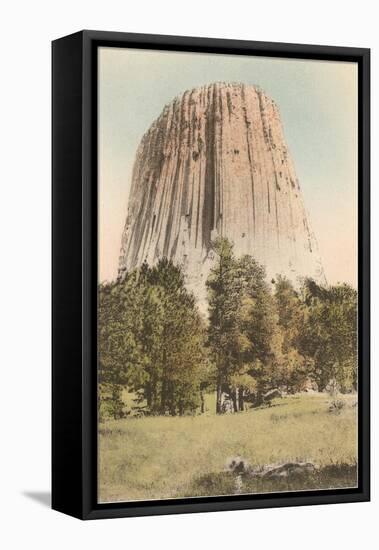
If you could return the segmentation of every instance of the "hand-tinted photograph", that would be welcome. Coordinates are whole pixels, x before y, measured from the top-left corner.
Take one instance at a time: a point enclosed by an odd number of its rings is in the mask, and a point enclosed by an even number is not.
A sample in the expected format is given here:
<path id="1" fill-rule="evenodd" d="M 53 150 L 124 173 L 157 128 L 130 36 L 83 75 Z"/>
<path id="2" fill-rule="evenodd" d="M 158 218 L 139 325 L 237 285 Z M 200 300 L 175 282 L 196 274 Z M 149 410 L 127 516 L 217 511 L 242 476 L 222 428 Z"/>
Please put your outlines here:
<path id="1" fill-rule="evenodd" d="M 358 253 L 358 63 L 99 47 L 98 56 L 98 503 L 105 503 L 350 488 L 357 487 L 358 448 L 357 293 Z"/>

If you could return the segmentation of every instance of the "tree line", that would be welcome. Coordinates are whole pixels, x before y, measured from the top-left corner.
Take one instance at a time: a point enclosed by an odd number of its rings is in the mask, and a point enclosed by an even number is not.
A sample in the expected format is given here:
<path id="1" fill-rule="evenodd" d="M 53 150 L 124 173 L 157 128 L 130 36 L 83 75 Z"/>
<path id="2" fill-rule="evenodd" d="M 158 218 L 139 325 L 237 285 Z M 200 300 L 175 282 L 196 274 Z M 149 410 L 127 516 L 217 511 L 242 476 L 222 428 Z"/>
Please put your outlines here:
<path id="1" fill-rule="evenodd" d="M 357 291 L 348 285 L 321 286 L 311 279 L 305 279 L 297 290 L 286 277 L 279 276 L 271 282 L 267 281 L 264 267 L 251 256 L 235 257 L 232 243 L 224 238 L 219 238 L 212 243 L 215 259 L 206 283 L 208 296 L 208 318 L 204 319 L 199 312 L 193 294 L 186 289 L 184 276 L 180 268 L 164 257 L 154 267 L 144 264 L 116 282 L 99 285 L 98 324 L 99 369 L 98 374 L 100 416 L 118 418 L 126 414 L 122 393 L 125 388 L 134 395 L 135 405 L 144 414 L 174 416 L 204 411 L 204 393 L 216 391 L 216 413 L 224 413 L 226 396 L 232 411 L 243 411 L 247 406 L 259 406 L 268 392 L 275 388 L 292 393 L 300 391 L 311 383 L 321 392 L 333 381 L 343 392 L 354 391 L 357 385 Z"/>

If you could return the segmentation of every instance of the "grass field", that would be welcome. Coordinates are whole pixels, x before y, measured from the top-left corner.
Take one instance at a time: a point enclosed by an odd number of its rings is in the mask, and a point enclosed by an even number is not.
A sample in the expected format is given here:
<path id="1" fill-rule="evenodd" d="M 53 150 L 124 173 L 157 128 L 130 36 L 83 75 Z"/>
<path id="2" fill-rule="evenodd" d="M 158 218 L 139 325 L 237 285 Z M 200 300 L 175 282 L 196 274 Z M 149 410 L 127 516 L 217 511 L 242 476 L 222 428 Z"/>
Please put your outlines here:
<path id="1" fill-rule="evenodd" d="M 262 492 L 356 486 L 357 434 L 357 418 L 356 395 L 339 396 L 344 403 L 343 408 L 336 413 L 329 412 L 330 397 L 325 394 L 300 394 L 275 400 L 270 407 L 250 410 L 242 413 L 218 416 L 211 414 L 183 417 L 159 417 L 129 418 L 104 422 L 99 425 L 99 501 L 103 502 L 171 498 L 187 496 L 230 494 L 237 492 Z M 319 467 L 317 472 L 305 478 L 264 482 L 246 478 L 236 489 L 235 475 L 225 471 L 225 465 L 228 459 L 237 456 L 244 457 L 253 467 L 292 461 L 310 461 Z"/>

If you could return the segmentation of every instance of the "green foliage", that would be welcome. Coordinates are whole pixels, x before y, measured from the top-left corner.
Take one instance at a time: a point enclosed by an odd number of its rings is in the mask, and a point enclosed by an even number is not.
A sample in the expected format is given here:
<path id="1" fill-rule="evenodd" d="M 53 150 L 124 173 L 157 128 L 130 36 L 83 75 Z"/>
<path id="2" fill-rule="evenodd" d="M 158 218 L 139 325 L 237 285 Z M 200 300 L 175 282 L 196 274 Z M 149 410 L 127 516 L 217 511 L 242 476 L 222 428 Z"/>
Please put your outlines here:
<path id="1" fill-rule="evenodd" d="M 275 300 L 278 317 L 278 326 L 281 334 L 280 355 L 277 367 L 276 377 L 276 384 L 284 388 L 289 392 L 301 391 L 309 378 L 311 378 L 311 368 L 313 364 L 310 358 L 303 356 L 298 348 L 298 342 L 302 329 L 302 325 L 305 307 L 290 281 L 286 278 L 279 275 L 275 283 Z"/>
<path id="2" fill-rule="evenodd" d="M 125 279 L 110 285 L 102 285 L 99 289 L 99 382 L 116 385 L 125 385 L 138 394 L 141 401 L 146 399 L 147 405 L 145 412 L 149 414 L 182 414 L 196 409 L 199 404 L 203 367 L 206 362 L 203 322 L 195 306 L 194 297 L 186 290 L 181 270 L 165 259 L 150 269 L 145 263 L 140 269 L 128 274 Z"/>
<path id="3" fill-rule="evenodd" d="M 237 373 L 241 365 L 242 354 L 246 345 L 239 321 L 240 311 L 242 303 L 241 286 L 241 280 L 239 274 L 239 267 L 233 253 L 233 247 L 227 239 L 219 238 L 212 243 L 216 259 L 206 283 L 208 292 L 209 310 L 208 342 L 216 369 L 216 385 L 217 389 L 216 412 L 221 413 L 221 393 L 230 383 L 231 377 Z"/>
<path id="4" fill-rule="evenodd" d="M 355 390 L 357 385 L 357 292 L 347 284 L 340 284 L 335 286 L 321 287 L 310 279 L 304 281 L 303 290 L 303 298 L 306 305 L 302 330 L 298 337 L 299 348 L 304 355 L 310 357 L 314 363 L 314 376 L 318 384 L 319 390 L 323 390 L 331 381 L 335 381 L 340 387 L 343 392 Z"/>
<path id="5" fill-rule="evenodd" d="M 239 259 L 235 258 L 232 245 L 225 239 L 218 239 L 212 243 L 216 259 L 207 282 L 209 305 L 209 317 L 208 340 L 217 371 L 217 403 L 216 412 L 222 412 L 221 401 L 223 391 L 232 397 L 234 411 L 243 410 L 247 400 L 260 404 L 265 392 L 280 382 L 279 365 L 283 360 L 281 348 L 281 335 L 275 301 L 266 279 L 265 269 L 250 256 L 246 255 Z"/>
<path id="6" fill-rule="evenodd" d="M 206 282 L 209 311 L 208 319 L 201 318 L 194 297 L 186 288 L 182 270 L 164 258 L 151 268 L 146 264 L 127 274 L 123 280 L 99 286 L 98 316 L 99 368 L 99 417 L 121 418 L 132 411 L 130 404 L 126 407 L 122 399 L 122 391 L 126 389 L 136 397 L 134 407 L 138 414 L 176 416 L 205 411 L 204 393 L 216 390 L 216 413 L 224 412 L 223 399 L 234 412 L 246 410 L 247 405 L 262 405 L 265 392 L 277 388 L 288 393 L 298 392 L 315 383 L 321 391 L 333 384 L 343 392 L 355 391 L 357 384 L 357 292 L 348 285 L 322 286 L 307 278 L 298 291 L 286 277 L 278 276 L 273 286 L 267 284 L 265 269 L 251 256 L 235 257 L 232 244 L 226 238 L 218 238 L 212 244 L 215 259 Z"/>
<path id="7" fill-rule="evenodd" d="M 107 418 L 112 418 L 116 420 L 125 417 L 127 413 L 122 397 L 122 386 L 115 384 L 103 384 L 99 384 L 98 392 L 99 412 L 99 420 L 103 421 Z"/>
<path id="8" fill-rule="evenodd" d="M 250 256 L 245 255 L 239 261 L 239 271 L 242 282 L 241 286 L 242 302 L 240 313 L 240 321 L 245 340 L 248 343 L 244 351 L 244 364 L 248 366 L 248 374 L 253 378 L 255 385 L 254 400 L 256 404 L 260 404 L 264 393 L 275 385 L 273 376 L 277 370 L 277 366 L 280 356 L 280 334 L 277 323 L 278 319 L 273 297 L 266 279 L 265 269 Z"/>

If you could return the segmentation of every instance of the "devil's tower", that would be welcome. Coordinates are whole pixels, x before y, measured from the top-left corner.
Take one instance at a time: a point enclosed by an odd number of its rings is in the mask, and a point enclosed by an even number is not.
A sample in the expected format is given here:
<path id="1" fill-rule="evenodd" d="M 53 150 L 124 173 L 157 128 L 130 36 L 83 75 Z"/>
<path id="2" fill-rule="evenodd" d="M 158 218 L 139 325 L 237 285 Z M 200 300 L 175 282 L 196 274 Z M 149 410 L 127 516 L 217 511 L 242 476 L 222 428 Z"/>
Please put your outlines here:
<path id="1" fill-rule="evenodd" d="M 167 257 L 183 268 L 189 288 L 195 292 L 201 305 L 205 303 L 205 283 L 213 257 L 211 242 L 218 235 L 226 237 L 233 242 L 236 255 L 249 254 L 265 265 L 269 279 L 280 273 L 297 282 L 298 277 L 307 276 L 324 283 L 324 276 L 315 239 L 305 212 L 300 186 L 285 141 L 278 108 L 274 102 L 257 87 L 240 84 L 215 83 L 188 91 L 167 106 L 143 137 L 136 154 L 127 217 L 123 233 L 119 267 L 119 276 L 147 261 L 153 265 L 160 257 Z"/>

